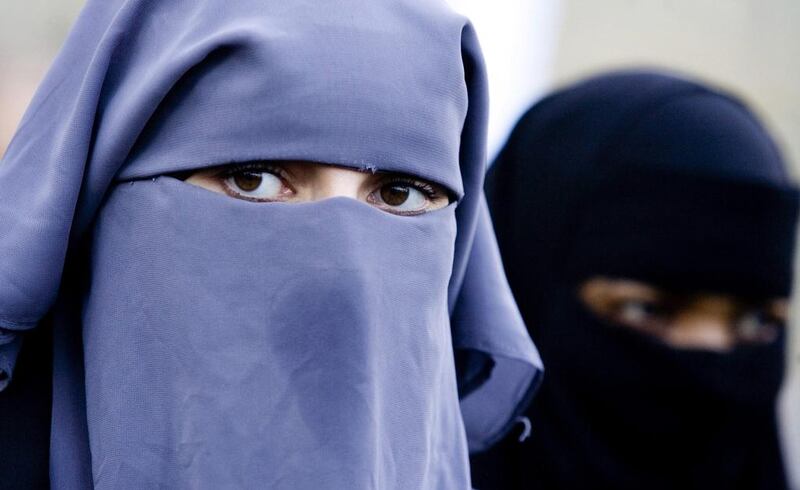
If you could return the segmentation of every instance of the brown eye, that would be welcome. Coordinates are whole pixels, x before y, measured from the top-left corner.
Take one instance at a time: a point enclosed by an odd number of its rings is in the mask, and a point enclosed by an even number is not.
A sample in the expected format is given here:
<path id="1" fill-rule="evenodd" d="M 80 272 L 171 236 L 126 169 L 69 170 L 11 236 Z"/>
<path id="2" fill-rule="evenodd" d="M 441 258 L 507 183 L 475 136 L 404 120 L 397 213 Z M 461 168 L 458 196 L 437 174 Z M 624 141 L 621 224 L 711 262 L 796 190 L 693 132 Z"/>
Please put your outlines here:
<path id="1" fill-rule="evenodd" d="M 262 201 L 264 202 L 278 200 L 283 197 L 290 191 L 284 184 L 282 179 L 268 170 L 235 170 L 225 177 L 224 184 L 226 188 L 226 192 L 235 197 L 255 201 Z"/>
<path id="2" fill-rule="evenodd" d="M 243 191 L 247 192 L 251 192 L 257 189 L 261 184 L 263 180 L 262 173 L 246 172 L 241 172 L 233 175 L 233 180 L 237 187 Z"/>
<path id="3" fill-rule="evenodd" d="M 411 216 L 423 214 L 431 210 L 439 209 L 447 205 L 449 201 L 446 190 L 435 184 L 419 179 L 391 173 L 377 175 L 374 189 L 366 198 L 367 202 L 384 211 L 394 214 L 405 216 Z"/>
<path id="4" fill-rule="evenodd" d="M 380 190 L 380 196 L 384 203 L 391 206 L 400 206 L 408 200 L 411 190 L 408 186 L 396 185 L 385 185 Z"/>

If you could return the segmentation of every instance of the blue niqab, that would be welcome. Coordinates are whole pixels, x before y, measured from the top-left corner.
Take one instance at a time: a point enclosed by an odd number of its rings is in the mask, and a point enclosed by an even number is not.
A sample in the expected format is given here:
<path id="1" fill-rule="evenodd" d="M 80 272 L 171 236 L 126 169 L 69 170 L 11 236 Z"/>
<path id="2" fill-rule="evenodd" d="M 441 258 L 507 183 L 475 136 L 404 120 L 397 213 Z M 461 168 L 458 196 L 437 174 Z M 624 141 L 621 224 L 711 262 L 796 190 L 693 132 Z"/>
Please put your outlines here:
<path id="1" fill-rule="evenodd" d="M 419 0 L 314 2 L 90 0 L 29 108 L 0 166 L 0 390 L 9 382 L 25 333 L 51 311 L 54 319 L 54 368 L 50 474 L 53 488 L 234 488 L 317 489 L 470 488 L 467 452 L 484 449 L 503 436 L 538 384 L 542 364 L 521 320 L 505 280 L 482 193 L 487 107 L 484 66 L 472 27 L 441 2 Z M 344 197 L 303 204 L 257 204 L 217 195 L 169 176 L 177 172 L 252 160 L 299 160 L 415 175 L 448 187 L 458 199 L 452 206 L 417 217 L 391 215 Z"/>

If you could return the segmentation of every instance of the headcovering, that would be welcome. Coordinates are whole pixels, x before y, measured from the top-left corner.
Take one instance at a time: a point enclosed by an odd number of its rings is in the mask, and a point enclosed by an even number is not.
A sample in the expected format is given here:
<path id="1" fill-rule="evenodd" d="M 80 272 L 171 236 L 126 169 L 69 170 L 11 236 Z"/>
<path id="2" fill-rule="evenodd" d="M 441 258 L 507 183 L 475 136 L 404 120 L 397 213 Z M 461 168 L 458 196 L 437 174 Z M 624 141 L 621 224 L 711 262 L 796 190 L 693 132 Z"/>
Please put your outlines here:
<path id="1" fill-rule="evenodd" d="M 718 292 L 757 301 L 790 294 L 798 193 L 790 184 L 775 144 L 753 115 L 735 98 L 673 75 L 647 72 L 617 72 L 584 81 L 556 92 L 539 102 L 520 120 L 489 174 L 487 193 L 509 281 L 526 322 L 548 368 L 548 375 L 528 414 L 533 423 L 531 436 L 522 444 L 510 438 L 495 451 L 475 459 L 475 485 L 480 488 L 780 488 L 784 485 L 776 434 L 774 404 L 783 371 L 783 339 L 768 345 L 735 348 L 729 354 L 673 349 L 648 336 L 608 324 L 589 312 L 575 295 L 582 280 L 595 276 L 636 279 L 678 292 Z"/>
<path id="2" fill-rule="evenodd" d="M 484 66 L 472 26 L 440 2 L 419 0 L 318 2 L 90 0 L 63 49 L 32 102 L 0 166 L 0 324 L 2 341 L 0 369 L 10 378 L 22 331 L 33 328 L 52 307 L 56 313 L 51 477 L 56 487 L 78 485 L 150 487 L 189 481 L 215 488 L 259 484 L 272 488 L 469 488 L 466 449 L 484 449 L 504 434 L 538 383 L 541 365 L 505 282 L 482 193 L 487 105 Z M 257 205 L 216 195 L 163 175 L 226 163 L 272 159 L 310 161 L 415 175 L 445 185 L 458 199 L 457 205 L 416 217 L 397 217 L 342 198 L 297 205 Z"/>

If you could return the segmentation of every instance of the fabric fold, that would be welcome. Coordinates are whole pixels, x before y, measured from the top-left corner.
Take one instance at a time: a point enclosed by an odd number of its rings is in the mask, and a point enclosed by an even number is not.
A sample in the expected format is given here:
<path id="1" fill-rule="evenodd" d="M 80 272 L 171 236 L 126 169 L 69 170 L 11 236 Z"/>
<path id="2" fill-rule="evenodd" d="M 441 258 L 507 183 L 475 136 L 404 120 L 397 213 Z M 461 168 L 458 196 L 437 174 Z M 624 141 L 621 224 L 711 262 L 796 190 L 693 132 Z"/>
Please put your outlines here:
<path id="1" fill-rule="evenodd" d="M 256 160 L 298 160 L 331 164 L 375 172 L 397 172 L 421 177 L 448 188 L 455 197 L 455 234 L 444 305 L 448 313 L 450 358 L 467 359 L 449 368 L 464 390 L 462 408 L 470 449 L 483 449 L 503 434 L 538 382 L 542 365 L 521 321 L 504 278 L 483 198 L 487 111 L 486 75 L 478 41 L 469 22 L 438 1 L 367 2 L 363 0 L 327 3 L 300 0 L 268 5 L 256 0 L 199 2 L 128 0 L 90 0 L 29 108 L 0 166 L 0 313 L 0 329 L 30 329 L 68 293 L 86 300 L 82 274 L 90 271 L 86 251 L 98 246 L 97 218 L 114 192 L 130 184 L 197 169 Z M 89 352 L 81 333 L 93 329 L 81 311 L 56 318 L 56 375 L 54 420 L 64 424 L 53 437 L 62 456 L 65 448 L 99 457 L 86 446 L 86 435 L 99 420 L 84 409 L 103 402 L 92 373 L 82 371 L 81 363 L 97 353 Z M 69 474 L 72 462 L 59 456 L 53 474 Z M 59 289 L 65 264 L 76 273 Z M 80 389 L 57 385 L 59 379 L 85 383 Z M 8 346 L 6 357 L 9 376 L 16 356 Z M 119 256 L 135 270 L 136 254 Z"/>
<path id="2" fill-rule="evenodd" d="M 13 372 L 20 349 L 22 341 L 21 336 L 8 330 L 0 329 L 0 392 L 8 385 L 13 375 Z"/>

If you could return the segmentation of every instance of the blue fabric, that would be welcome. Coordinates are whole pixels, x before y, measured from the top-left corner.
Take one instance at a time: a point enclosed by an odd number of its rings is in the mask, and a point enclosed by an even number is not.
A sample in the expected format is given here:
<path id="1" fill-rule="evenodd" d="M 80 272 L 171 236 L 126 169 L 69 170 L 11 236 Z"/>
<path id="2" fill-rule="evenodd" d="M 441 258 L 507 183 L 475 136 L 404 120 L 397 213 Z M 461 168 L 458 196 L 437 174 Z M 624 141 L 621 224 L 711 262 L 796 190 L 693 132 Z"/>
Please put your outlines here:
<path id="1" fill-rule="evenodd" d="M 313 2 L 92 0 L 87 4 L 60 55 L 36 95 L 0 165 L 0 329 L 5 373 L 10 376 L 21 336 L 51 310 L 54 316 L 54 361 L 51 481 L 55 488 L 243 487 L 292 488 L 469 488 L 467 451 L 484 449 L 502 437 L 538 384 L 542 364 L 507 287 L 481 190 L 485 168 L 486 79 L 480 50 L 471 25 L 440 2 L 415 0 Z M 450 207 L 418 217 L 391 216 L 357 202 L 339 198 L 301 205 L 253 204 L 215 195 L 166 174 L 245 160 L 295 159 L 411 174 L 443 184 L 458 198 Z"/>

